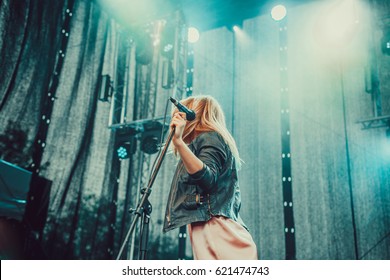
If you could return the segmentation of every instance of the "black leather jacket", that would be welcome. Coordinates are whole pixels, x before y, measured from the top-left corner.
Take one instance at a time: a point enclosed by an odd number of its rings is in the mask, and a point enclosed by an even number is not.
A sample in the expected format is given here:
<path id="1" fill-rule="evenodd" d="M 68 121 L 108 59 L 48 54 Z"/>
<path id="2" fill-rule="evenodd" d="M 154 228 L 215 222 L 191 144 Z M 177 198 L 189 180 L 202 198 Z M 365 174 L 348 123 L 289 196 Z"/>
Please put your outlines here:
<path id="1" fill-rule="evenodd" d="M 221 136 L 215 132 L 207 132 L 199 135 L 189 146 L 191 150 L 204 164 L 203 169 L 192 175 L 188 174 L 181 160 L 179 162 L 172 183 L 167 205 L 163 231 L 165 232 L 195 222 L 202 221 L 206 221 L 217 215 L 228 217 L 238 222 L 246 228 L 239 215 L 241 200 L 235 159 L 232 155 L 230 149 Z"/>

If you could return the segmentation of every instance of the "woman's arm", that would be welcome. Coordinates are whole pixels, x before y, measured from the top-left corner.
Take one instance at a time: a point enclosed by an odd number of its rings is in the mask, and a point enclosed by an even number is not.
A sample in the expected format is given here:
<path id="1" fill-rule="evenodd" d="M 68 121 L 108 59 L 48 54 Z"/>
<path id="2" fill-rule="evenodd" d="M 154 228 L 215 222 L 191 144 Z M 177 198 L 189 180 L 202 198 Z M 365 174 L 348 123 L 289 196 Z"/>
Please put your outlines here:
<path id="1" fill-rule="evenodd" d="M 174 115 L 170 124 L 171 128 L 175 128 L 175 133 L 172 139 L 172 143 L 176 148 L 184 165 L 186 169 L 189 174 L 193 174 L 203 169 L 204 164 L 199 158 L 194 155 L 182 138 L 184 129 L 187 122 L 185 119 L 185 113 L 178 112 L 174 114 Z"/>

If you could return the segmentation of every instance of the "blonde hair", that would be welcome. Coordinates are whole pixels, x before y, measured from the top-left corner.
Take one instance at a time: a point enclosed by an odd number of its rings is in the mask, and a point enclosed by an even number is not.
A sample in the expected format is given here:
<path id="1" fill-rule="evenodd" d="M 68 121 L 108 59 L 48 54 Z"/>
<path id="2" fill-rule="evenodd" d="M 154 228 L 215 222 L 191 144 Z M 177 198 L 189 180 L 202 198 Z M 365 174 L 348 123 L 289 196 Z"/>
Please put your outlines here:
<path id="1" fill-rule="evenodd" d="M 188 144 L 196 138 L 200 134 L 204 132 L 214 131 L 220 134 L 230 149 L 236 161 L 238 169 L 241 165 L 241 161 L 235 141 L 226 126 L 225 115 L 219 103 L 213 97 L 206 95 L 201 95 L 199 96 L 192 96 L 180 101 L 181 104 L 194 111 L 196 115 L 195 120 L 188 122 L 183 133 L 183 140 Z M 175 107 L 173 108 L 172 115 L 179 110 Z M 174 149 L 175 154 L 177 154 L 175 147 Z"/>

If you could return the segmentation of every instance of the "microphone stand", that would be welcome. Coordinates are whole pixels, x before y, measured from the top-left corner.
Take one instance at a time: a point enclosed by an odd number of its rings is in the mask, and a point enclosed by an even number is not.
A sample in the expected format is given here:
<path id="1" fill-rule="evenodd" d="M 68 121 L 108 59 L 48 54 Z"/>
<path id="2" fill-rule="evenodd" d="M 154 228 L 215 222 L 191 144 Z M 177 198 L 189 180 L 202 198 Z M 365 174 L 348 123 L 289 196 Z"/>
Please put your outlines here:
<path id="1" fill-rule="evenodd" d="M 174 126 L 173 128 L 168 136 L 164 147 L 156 164 L 156 166 L 149 180 L 147 187 L 142 190 L 142 196 L 138 205 L 136 209 L 132 211 L 135 215 L 133 220 L 128 231 L 118 254 L 116 260 L 119 260 L 123 252 L 128 240 L 135 228 L 135 226 L 139 218 L 142 216 L 141 226 L 140 231 L 140 248 L 139 259 L 146 259 L 147 244 L 148 240 L 149 232 L 149 227 L 150 215 L 152 211 L 152 206 L 148 200 L 149 194 L 150 196 L 152 186 L 154 182 L 171 141 L 175 132 Z"/>

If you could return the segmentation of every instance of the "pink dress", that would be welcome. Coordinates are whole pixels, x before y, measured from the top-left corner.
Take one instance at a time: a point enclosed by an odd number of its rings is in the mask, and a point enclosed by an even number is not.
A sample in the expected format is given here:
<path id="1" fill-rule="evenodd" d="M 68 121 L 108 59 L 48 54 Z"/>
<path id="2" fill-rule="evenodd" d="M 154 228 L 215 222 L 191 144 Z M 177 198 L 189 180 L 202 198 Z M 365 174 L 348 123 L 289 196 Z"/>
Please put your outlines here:
<path id="1" fill-rule="evenodd" d="M 220 216 L 214 216 L 212 219 L 206 222 L 200 222 L 189 224 L 189 233 L 193 251 L 194 260 L 257 260 L 258 258 L 256 246 L 249 232 L 239 224 L 231 219 Z"/>

